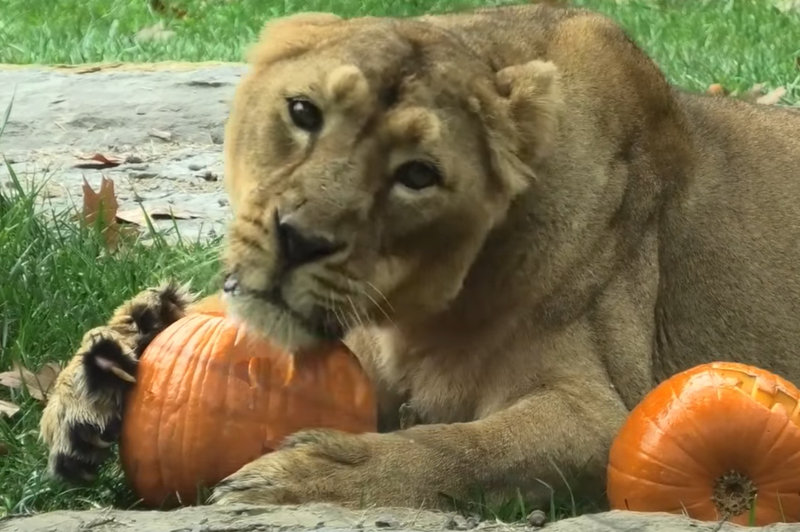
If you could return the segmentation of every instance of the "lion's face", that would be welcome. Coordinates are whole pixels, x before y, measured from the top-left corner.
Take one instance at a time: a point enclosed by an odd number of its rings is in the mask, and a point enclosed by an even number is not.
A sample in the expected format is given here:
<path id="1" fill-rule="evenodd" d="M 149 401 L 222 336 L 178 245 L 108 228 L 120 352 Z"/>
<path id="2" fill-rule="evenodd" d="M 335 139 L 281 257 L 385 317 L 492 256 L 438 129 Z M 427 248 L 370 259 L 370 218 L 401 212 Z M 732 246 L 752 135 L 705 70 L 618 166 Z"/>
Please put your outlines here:
<path id="1" fill-rule="evenodd" d="M 250 73 L 238 88 L 226 133 L 226 183 L 234 212 L 226 252 L 228 279 L 225 287 L 232 313 L 291 349 L 323 339 L 341 338 L 351 327 L 367 323 L 391 323 L 398 327 L 443 310 L 459 293 L 466 276 L 489 232 L 502 217 L 521 185 L 498 173 L 497 131 L 489 131 L 481 116 L 489 102 L 474 81 L 494 75 L 449 42 L 446 48 L 424 34 L 415 41 L 382 22 L 348 24 L 325 16 L 307 32 L 319 34 L 305 42 L 286 42 L 278 27 L 271 30 Z M 296 26 L 294 36 L 306 31 Z"/>

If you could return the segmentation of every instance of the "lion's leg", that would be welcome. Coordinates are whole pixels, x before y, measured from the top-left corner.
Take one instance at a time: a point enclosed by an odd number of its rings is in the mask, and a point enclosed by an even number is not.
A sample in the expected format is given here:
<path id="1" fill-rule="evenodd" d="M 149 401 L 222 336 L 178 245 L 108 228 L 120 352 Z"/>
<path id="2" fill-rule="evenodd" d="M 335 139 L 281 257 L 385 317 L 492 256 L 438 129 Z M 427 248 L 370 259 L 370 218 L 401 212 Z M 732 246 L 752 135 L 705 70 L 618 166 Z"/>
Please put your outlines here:
<path id="1" fill-rule="evenodd" d="M 626 409 L 603 375 L 584 371 L 568 378 L 554 380 L 510 406 L 482 419 L 467 423 L 419 425 L 392 433 L 355 435 L 327 430 L 301 431 L 289 437 L 281 449 L 263 456 L 248 464 L 215 487 L 212 501 L 221 504 L 241 503 L 278 504 L 328 501 L 357 507 L 362 504 L 385 506 L 447 506 L 453 497 L 467 502 L 476 489 L 481 490 L 489 501 L 514 496 L 518 488 L 538 504 L 549 505 L 550 495 L 549 486 L 563 493 L 565 478 L 573 490 L 585 495 L 602 494 L 608 449 L 616 432 L 625 419 Z"/>
<path id="2" fill-rule="evenodd" d="M 110 445 L 116 440 L 120 432 L 122 399 L 124 392 L 134 382 L 138 358 L 154 337 L 166 327 L 183 316 L 194 297 L 187 289 L 170 281 L 157 287 L 144 290 L 117 308 L 107 324 L 94 328 L 86 333 L 77 352 L 57 378 L 40 423 L 41 436 L 49 449 L 48 468 L 51 474 L 68 481 L 91 480 L 108 454 Z"/>

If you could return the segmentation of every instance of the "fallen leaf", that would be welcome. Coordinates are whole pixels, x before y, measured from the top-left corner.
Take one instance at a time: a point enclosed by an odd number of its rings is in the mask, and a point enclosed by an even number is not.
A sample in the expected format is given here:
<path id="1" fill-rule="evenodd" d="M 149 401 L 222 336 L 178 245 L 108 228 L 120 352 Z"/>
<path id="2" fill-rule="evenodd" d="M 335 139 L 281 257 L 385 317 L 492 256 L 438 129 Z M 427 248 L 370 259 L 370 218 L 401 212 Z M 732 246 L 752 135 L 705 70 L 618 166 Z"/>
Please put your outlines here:
<path id="1" fill-rule="evenodd" d="M 176 33 L 174 31 L 165 29 L 163 22 L 159 21 L 158 23 L 152 26 L 146 27 L 140 30 L 135 34 L 134 39 L 137 43 L 150 42 L 162 42 L 174 37 Z"/>
<path id="2" fill-rule="evenodd" d="M 713 83 L 715 84 L 710 85 L 706 91 L 707 94 L 714 96 L 725 96 L 728 92 L 722 85 L 718 83 Z"/>
<path id="3" fill-rule="evenodd" d="M 2 416 L 10 417 L 16 414 L 20 409 L 20 407 L 11 402 L 0 400 L 0 418 L 4 417 Z M 2 446 L 2 443 L 0 443 L 0 446 Z"/>
<path id="4" fill-rule="evenodd" d="M 113 181 L 103 176 L 101 181 L 100 190 L 96 193 L 88 183 L 85 178 L 82 186 L 83 192 L 83 207 L 81 221 L 84 225 L 94 225 L 102 211 L 102 233 L 109 249 L 114 250 L 118 246 L 119 228 L 116 221 L 116 214 L 118 207 Z"/>
<path id="5" fill-rule="evenodd" d="M 767 105 L 774 105 L 778 103 L 786 92 L 786 89 L 783 87 L 777 87 L 777 88 L 764 95 L 757 98 L 756 101 L 757 103 Z"/>
<path id="6" fill-rule="evenodd" d="M 81 168 L 103 169 L 117 167 L 123 162 L 121 158 L 110 156 L 106 156 L 100 153 L 96 153 L 91 155 L 80 154 L 76 157 L 84 162 L 77 163 L 72 167 Z"/>
<path id="7" fill-rule="evenodd" d="M 31 396 L 40 401 L 46 402 L 49 393 L 61 369 L 60 365 L 54 362 L 46 363 L 36 374 L 27 369 L 17 363 L 14 363 L 11 371 L 0 373 L 0 384 L 9 388 L 16 389 L 26 389 Z"/>
<path id="8" fill-rule="evenodd" d="M 150 219 L 158 220 L 159 219 L 170 219 L 183 220 L 194 219 L 199 216 L 185 211 L 177 210 L 166 207 L 155 207 L 151 209 L 133 209 L 116 213 L 116 218 L 119 223 L 130 223 L 146 227 L 147 223 L 145 216 L 145 212 Z"/>

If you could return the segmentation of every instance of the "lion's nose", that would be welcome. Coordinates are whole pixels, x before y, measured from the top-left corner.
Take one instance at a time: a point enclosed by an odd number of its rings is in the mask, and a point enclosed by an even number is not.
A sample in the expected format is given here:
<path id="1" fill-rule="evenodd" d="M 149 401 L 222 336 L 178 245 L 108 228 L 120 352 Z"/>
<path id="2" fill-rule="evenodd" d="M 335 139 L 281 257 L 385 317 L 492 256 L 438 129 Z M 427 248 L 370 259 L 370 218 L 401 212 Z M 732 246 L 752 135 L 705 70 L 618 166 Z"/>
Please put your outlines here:
<path id="1" fill-rule="evenodd" d="M 342 244 L 328 238 L 313 234 L 299 226 L 290 216 L 279 217 L 276 212 L 276 222 L 278 239 L 284 263 L 287 268 L 292 268 L 324 258 L 342 249 Z"/>

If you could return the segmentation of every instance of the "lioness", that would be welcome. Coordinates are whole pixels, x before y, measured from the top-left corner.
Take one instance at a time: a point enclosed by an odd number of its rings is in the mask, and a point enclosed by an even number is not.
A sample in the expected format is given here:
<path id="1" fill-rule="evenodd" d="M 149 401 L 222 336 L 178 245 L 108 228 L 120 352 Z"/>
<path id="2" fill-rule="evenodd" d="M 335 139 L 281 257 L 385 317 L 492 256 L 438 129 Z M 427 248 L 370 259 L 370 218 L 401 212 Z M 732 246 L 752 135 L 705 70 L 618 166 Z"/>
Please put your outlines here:
<path id="1" fill-rule="evenodd" d="M 217 486 L 211 499 L 218 503 L 294 503 L 328 501 L 349 505 L 445 506 L 478 490 L 498 498 L 518 490 L 538 501 L 574 477 L 573 491 L 602 493 L 608 448 L 627 413 L 654 385 L 678 371 L 715 359 L 756 364 L 800 384 L 800 196 L 800 114 L 784 109 L 688 94 L 671 86 L 654 63 L 608 18 L 583 10 L 541 4 L 481 9 L 472 12 L 402 19 L 369 17 L 346 20 L 330 14 L 303 14 L 271 21 L 250 58 L 250 70 L 236 91 L 225 137 L 225 179 L 234 212 L 225 253 L 225 295 L 233 315 L 293 349 L 344 337 L 379 385 L 382 420 L 380 433 L 355 435 L 319 430 L 297 433 L 280 450 L 250 463 Z M 194 296 L 170 281 L 121 305 L 108 324 L 88 332 L 77 354 L 62 373 L 41 421 L 42 436 L 50 448 L 49 470 L 62 478 L 91 478 L 119 431 L 121 396 L 135 373 L 137 358 L 153 336 L 186 312 Z M 399 428 L 396 413 L 407 402 L 419 420 L 411 428 Z"/>

